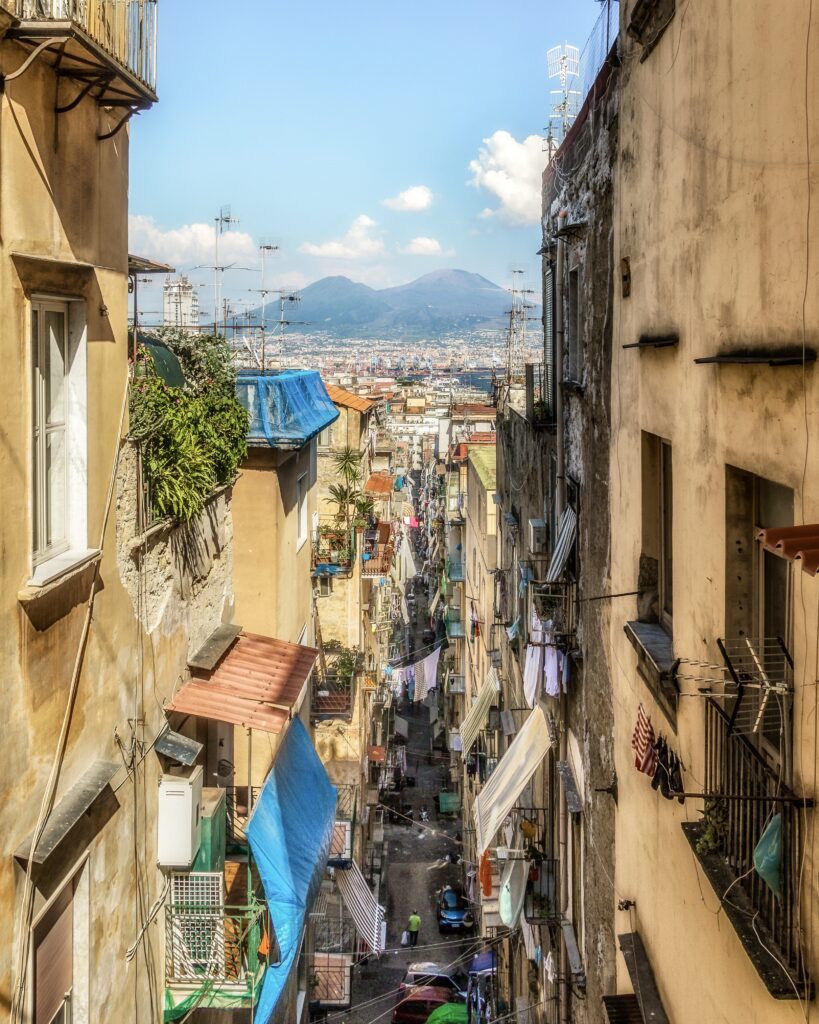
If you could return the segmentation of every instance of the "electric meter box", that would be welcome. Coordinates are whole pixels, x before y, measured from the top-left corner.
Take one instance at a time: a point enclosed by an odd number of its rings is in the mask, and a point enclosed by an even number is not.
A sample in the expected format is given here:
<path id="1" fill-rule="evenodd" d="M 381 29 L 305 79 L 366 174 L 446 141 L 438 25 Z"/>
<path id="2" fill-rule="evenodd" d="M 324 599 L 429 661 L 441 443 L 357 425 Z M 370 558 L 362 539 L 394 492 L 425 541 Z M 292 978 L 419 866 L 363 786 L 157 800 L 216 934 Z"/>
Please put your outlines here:
<path id="1" fill-rule="evenodd" d="M 541 518 L 532 518 L 528 520 L 529 532 L 529 551 L 533 554 L 545 554 L 547 549 L 547 530 L 545 521 Z"/>
<path id="2" fill-rule="evenodd" d="M 196 766 L 183 774 L 175 775 L 165 774 L 160 777 L 158 799 L 158 863 L 161 867 L 190 869 L 195 859 L 201 844 L 203 771 L 202 766 Z"/>

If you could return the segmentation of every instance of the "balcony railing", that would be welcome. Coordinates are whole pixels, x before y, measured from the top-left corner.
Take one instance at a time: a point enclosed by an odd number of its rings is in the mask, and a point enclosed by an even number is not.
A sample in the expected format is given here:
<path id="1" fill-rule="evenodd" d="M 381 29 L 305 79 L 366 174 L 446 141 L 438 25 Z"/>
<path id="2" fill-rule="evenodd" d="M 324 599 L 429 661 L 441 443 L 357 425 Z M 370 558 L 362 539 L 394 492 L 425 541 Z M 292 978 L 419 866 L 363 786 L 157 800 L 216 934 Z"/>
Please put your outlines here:
<path id="1" fill-rule="evenodd" d="M 309 997 L 311 1003 L 317 1003 L 321 1006 L 342 1007 L 349 1007 L 351 996 L 351 978 L 352 956 L 345 954 L 321 952 L 316 952 L 311 955 L 309 979 L 310 988 Z"/>
<path id="2" fill-rule="evenodd" d="M 335 517 L 321 517 L 318 528 L 313 537 L 313 567 L 324 565 L 337 566 L 344 570 L 349 570 L 355 557 L 356 546 L 355 531 L 347 528 L 344 522 L 339 523 Z"/>
<path id="3" fill-rule="evenodd" d="M 459 639 L 465 637 L 464 625 L 461 618 L 461 612 L 460 608 L 448 608 L 445 621 L 447 637 L 450 639 Z"/>
<path id="4" fill-rule="evenodd" d="M 803 805 L 747 738 L 731 730 L 731 717 L 714 699 L 705 700 L 705 790 L 709 797 L 706 807 L 706 823 L 710 823 L 708 845 L 721 857 L 752 907 L 757 930 L 766 932 L 778 948 L 780 958 L 796 978 L 805 979 L 805 973 L 799 928 L 798 909 L 803 843 Z M 754 851 L 766 827 L 776 814 L 781 815 L 780 899 L 754 869 Z M 702 844 L 698 844 L 698 852 L 703 852 Z"/>
<path id="5" fill-rule="evenodd" d="M 446 574 L 450 582 L 464 582 L 465 578 L 464 571 L 464 564 L 462 561 L 448 560 L 446 568 Z"/>
<path id="6" fill-rule="evenodd" d="M 354 819 L 356 809 L 358 786 L 353 784 L 341 784 L 336 787 L 337 793 L 336 819 L 350 821 Z"/>
<path id="7" fill-rule="evenodd" d="M 317 720 L 339 718 L 348 718 L 352 715 L 354 700 L 354 678 L 341 677 L 329 666 L 324 679 L 316 679 L 314 683 L 311 710 L 312 717 Z"/>
<path id="8" fill-rule="evenodd" d="M 535 427 L 554 427 L 556 423 L 556 414 L 554 380 L 554 366 L 549 363 L 540 363 L 527 366 L 526 389 L 526 401 L 527 417 Z"/>
<path id="9" fill-rule="evenodd" d="M 226 811 L 227 815 L 226 830 L 226 837 L 228 850 L 234 850 L 238 847 L 243 848 L 247 846 L 246 828 L 249 816 L 248 790 L 247 786 L 232 786 L 226 788 Z M 252 795 L 254 805 L 260 793 L 260 787 L 252 787 Z"/>
<path id="10" fill-rule="evenodd" d="M 156 54 L 157 0 L 11 0 L 10 5 L 15 15 L 25 23 L 38 22 L 69 22 L 77 26 L 118 63 L 153 92 L 156 85 Z"/>
<path id="11" fill-rule="evenodd" d="M 168 986 L 195 983 L 214 985 L 239 985 L 258 980 L 259 970 L 264 968 L 265 962 L 259 953 L 263 935 L 271 933 L 265 928 L 266 906 L 260 903 L 251 907 L 221 907 L 171 904 L 166 909 L 166 944 L 165 979 Z"/>

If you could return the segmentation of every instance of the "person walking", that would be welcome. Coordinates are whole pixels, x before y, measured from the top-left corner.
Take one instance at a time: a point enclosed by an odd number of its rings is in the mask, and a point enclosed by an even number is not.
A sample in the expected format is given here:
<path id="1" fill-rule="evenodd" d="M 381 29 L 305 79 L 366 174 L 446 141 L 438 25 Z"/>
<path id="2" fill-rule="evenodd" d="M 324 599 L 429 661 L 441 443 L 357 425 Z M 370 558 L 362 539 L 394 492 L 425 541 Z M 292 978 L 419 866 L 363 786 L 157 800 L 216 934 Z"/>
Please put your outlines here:
<path id="1" fill-rule="evenodd" d="M 418 942 L 418 937 L 421 924 L 421 919 L 416 909 L 415 909 L 409 917 L 407 929 L 409 933 L 409 943 L 411 947 L 416 947 Z"/>

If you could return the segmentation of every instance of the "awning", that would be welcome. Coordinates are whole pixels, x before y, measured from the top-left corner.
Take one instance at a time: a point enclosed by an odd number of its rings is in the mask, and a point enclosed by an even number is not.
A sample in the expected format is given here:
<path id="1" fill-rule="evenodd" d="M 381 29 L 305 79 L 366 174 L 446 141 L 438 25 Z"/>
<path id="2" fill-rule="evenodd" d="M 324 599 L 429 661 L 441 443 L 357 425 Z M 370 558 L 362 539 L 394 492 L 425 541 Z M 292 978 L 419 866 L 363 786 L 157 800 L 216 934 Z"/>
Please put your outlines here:
<path id="1" fill-rule="evenodd" d="M 379 954 L 384 950 L 384 909 L 379 905 L 357 865 L 353 860 L 349 868 L 336 868 L 335 873 L 338 886 L 345 904 L 355 922 L 360 938 L 364 940 L 374 953 Z"/>
<path id="2" fill-rule="evenodd" d="M 166 709 L 273 733 L 279 733 L 290 716 L 290 710 L 297 701 L 306 683 L 319 652 L 314 648 L 242 632 L 212 672 L 197 672 L 191 680 L 182 686 Z"/>
<path id="3" fill-rule="evenodd" d="M 462 755 L 466 755 L 474 743 L 483 725 L 489 710 L 500 688 L 499 680 L 495 668 L 490 668 L 476 698 L 475 702 L 465 716 L 459 730 L 462 744 Z"/>
<path id="4" fill-rule="evenodd" d="M 819 525 L 806 525 L 789 527 L 761 529 L 756 534 L 756 538 L 765 549 L 789 561 L 800 560 L 803 571 L 811 575 L 817 575 L 819 571 Z"/>
<path id="5" fill-rule="evenodd" d="M 371 474 L 368 478 L 364 486 L 363 491 L 364 495 L 380 498 L 385 498 L 390 496 L 393 490 L 394 482 L 394 477 L 389 473 L 380 471 Z"/>
<path id="6" fill-rule="evenodd" d="M 317 895 L 324 875 L 335 822 L 336 794 L 299 718 L 292 721 L 280 746 L 273 766 L 264 784 L 246 829 L 250 849 L 258 867 L 267 899 L 269 913 L 280 951 L 280 962 L 267 968 L 255 1013 L 256 1024 L 266 1024 L 271 1018 L 292 971 L 300 946 L 305 920 Z"/>
<path id="7" fill-rule="evenodd" d="M 428 608 L 428 615 L 430 618 L 433 616 L 441 596 L 440 592 L 440 588 L 436 588 L 434 592 L 433 596 Z"/>
<path id="8" fill-rule="evenodd" d="M 237 399 L 249 413 L 248 442 L 252 445 L 264 445 L 283 450 L 296 450 L 301 448 L 339 417 L 338 410 L 330 398 L 318 371 L 289 370 L 273 373 L 239 373 L 235 387 Z"/>
<path id="9" fill-rule="evenodd" d="M 551 742 L 545 714 L 539 705 L 531 713 L 475 800 L 473 814 L 475 820 L 478 855 L 483 854 L 491 843 L 498 829 L 511 810 L 525 787 L 551 747 Z"/>
<path id="10" fill-rule="evenodd" d="M 577 515 L 571 507 L 567 506 L 561 516 L 558 529 L 558 534 L 546 577 L 546 583 L 552 583 L 558 582 L 565 568 L 576 538 L 577 522 Z"/>

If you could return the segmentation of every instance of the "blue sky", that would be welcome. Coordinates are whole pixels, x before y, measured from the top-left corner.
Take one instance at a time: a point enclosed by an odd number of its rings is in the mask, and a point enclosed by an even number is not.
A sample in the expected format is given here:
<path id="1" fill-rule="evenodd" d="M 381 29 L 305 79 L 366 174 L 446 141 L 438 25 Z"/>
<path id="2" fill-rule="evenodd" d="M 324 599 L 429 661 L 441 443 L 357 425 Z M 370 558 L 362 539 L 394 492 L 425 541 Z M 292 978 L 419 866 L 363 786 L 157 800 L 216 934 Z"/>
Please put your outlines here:
<path id="1" fill-rule="evenodd" d="M 442 267 L 461 267 L 506 285 L 513 266 L 536 270 L 540 234 L 535 190 L 543 159 L 540 138 L 548 121 L 552 87 L 546 73 L 546 50 L 566 41 L 582 47 L 601 8 L 597 0 L 522 0 L 508 7 L 495 0 L 414 0 L 406 5 L 372 0 L 314 0 L 310 3 L 245 0 L 239 4 L 168 1 L 160 3 L 158 106 L 131 122 L 131 251 L 173 263 L 180 270 L 213 261 L 213 219 L 223 204 L 240 220 L 222 239 L 219 262 L 259 268 L 258 243 L 267 239 L 281 247 L 267 262 L 267 285 L 301 286 L 328 274 L 341 273 L 376 287 L 400 283 Z M 259 273 L 226 272 L 222 293 L 237 300 L 259 285 Z M 204 308 L 211 304 L 211 272 L 198 271 Z"/>

